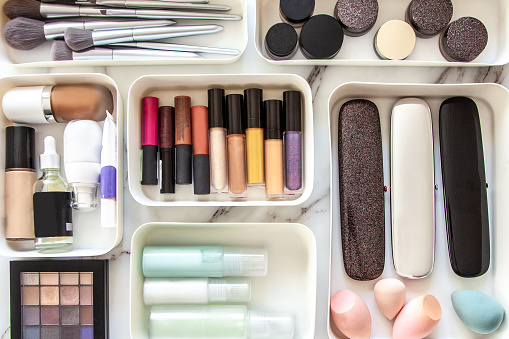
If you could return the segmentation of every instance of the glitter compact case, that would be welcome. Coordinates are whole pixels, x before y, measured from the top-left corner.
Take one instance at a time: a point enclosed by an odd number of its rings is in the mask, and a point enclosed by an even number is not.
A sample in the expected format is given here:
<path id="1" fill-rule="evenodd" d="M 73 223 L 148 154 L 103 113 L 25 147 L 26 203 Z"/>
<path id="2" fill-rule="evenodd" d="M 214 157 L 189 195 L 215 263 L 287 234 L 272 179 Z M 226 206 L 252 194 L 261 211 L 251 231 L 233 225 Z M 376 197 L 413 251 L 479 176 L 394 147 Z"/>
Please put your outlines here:
<path id="1" fill-rule="evenodd" d="M 57 261 L 10 261 L 11 324 L 11 338 L 32 339 L 91 339 L 108 338 L 108 260 L 59 260 Z"/>

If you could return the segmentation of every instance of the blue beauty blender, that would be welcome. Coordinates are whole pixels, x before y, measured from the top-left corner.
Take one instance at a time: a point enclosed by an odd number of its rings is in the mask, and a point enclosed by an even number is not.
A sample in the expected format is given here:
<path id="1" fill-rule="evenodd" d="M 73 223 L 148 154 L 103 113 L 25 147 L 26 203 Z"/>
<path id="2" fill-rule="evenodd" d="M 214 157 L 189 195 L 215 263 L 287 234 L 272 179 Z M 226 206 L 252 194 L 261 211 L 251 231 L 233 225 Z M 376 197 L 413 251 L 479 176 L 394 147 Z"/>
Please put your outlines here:
<path id="1" fill-rule="evenodd" d="M 488 334 L 496 330 L 500 325 L 504 317 L 504 308 L 499 302 L 489 295 L 477 291 L 469 290 L 457 290 L 452 293 L 451 298 L 453 306 L 458 316 L 469 329 L 480 334 Z"/>

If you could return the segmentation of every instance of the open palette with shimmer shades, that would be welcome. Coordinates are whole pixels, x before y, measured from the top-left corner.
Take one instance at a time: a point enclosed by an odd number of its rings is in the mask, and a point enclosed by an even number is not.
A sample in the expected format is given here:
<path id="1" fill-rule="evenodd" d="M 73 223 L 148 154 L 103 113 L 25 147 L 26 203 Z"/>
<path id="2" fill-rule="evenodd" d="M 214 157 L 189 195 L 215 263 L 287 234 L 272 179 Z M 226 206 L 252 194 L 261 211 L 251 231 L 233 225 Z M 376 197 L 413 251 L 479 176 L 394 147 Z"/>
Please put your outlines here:
<path id="1" fill-rule="evenodd" d="M 34 339 L 78 339 L 107 338 L 107 273 L 108 265 L 106 260 L 74 260 L 72 261 L 13 261 L 10 265 L 11 289 L 11 333 L 13 338 Z"/>

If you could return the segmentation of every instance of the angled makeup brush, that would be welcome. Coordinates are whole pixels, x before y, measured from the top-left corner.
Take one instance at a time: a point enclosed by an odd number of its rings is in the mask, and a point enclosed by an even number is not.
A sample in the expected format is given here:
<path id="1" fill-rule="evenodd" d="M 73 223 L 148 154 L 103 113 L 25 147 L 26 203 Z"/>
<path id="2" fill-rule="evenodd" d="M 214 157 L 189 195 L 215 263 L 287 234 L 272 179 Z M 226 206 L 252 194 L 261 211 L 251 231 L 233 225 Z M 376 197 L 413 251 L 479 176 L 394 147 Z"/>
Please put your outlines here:
<path id="1" fill-rule="evenodd" d="M 196 53 L 169 51 L 158 51 L 138 49 L 122 49 L 100 48 L 95 48 L 80 52 L 74 52 L 68 47 L 64 41 L 58 40 L 53 43 L 51 50 L 51 54 L 52 60 L 58 61 L 63 60 L 136 60 L 187 59 L 201 59 L 202 57 Z"/>
<path id="2" fill-rule="evenodd" d="M 89 29 L 123 29 L 137 27 L 155 27 L 172 25 L 176 22 L 172 20 L 143 20 L 121 21 L 94 21 L 86 22 L 82 21 L 45 23 L 42 21 L 23 17 L 19 17 L 7 22 L 4 27 L 3 32 L 4 38 L 6 42 L 10 47 L 21 50 L 30 50 L 42 44 L 47 40 L 63 38 L 65 29 L 70 27 L 74 28 Z"/>
<path id="3" fill-rule="evenodd" d="M 116 43 L 108 45 L 114 47 L 118 46 L 123 47 L 139 48 L 157 50 L 164 50 L 179 51 L 188 52 L 207 53 L 227 55 L 239 55 L 240 51 L 236 49 L 213 47 L 178 44 L 156 42 L 133 42 L 129 43 Z"/>
<path id="4" fill-rule="evenodd" d="M 92 17 L 111 18 L 115 17 L 149 19 L 191 19 L 202 20 L 242 20 L 241 15 L 229 14 L 204 13 L 198 12 L 176 11 L 157 9 L 123 9 L 107 7 L 81 6 L 74 6 L 42 3 L 36 0 L 8 0 L 3 7 L 4 14 L 11 19 L 18 17 L 25 17 L 35 19 L 55 19 L 69 17 Z"/>
<path id="5" fill-rule="evenodd" d="M 72 50 L 77 51 L 83 50 L 95 46 L 106 45 L 119 42 L 127 42 L 146 41 L 185 36 L 217 33 L 225 29 L 218 25 L 199 25 L 197 26 L 173 26 L 167 27 L 137 28 L 120 30 L 98 31 L 94 31 L 70 28 L 66 29 L 64 36 L 65 42 Z"/>
<path id="6" fill-rule="evenodd" d="M 148 8 L 171 9 L 198 10 L 227 11 L 231 9 L 231 7 L 226 5 L 202 3 L 196 3 L 178 2 L 154 0 L 104 0 L 74 1 L 62 0 L 55 3 L 73 5 L 95 5 L 122 8 Z"/>

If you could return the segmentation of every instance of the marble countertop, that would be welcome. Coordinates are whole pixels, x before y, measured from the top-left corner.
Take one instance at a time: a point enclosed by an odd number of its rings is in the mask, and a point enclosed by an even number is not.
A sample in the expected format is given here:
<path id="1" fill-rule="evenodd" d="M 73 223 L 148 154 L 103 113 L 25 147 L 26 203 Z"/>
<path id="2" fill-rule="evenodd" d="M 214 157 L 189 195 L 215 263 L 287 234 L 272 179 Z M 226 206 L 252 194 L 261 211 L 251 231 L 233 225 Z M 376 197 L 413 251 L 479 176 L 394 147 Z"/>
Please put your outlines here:
<path id="1" fill-rule="evenodd" d="M 295 222 L 304 224 L 313 231 L 317 242 L 317 294 L 315 338 L 327 338 L 328 297 L 329 281 L 330 225 L 330 204 L 328 118 L 328 99 L 330 94 L 337 86 L 350 81 L 407 83 L 470 83 L 493 82 L 508 86 L 506 67 L 473 68 L 357 67 L 334 67 L 282 66 L 269 64 L 258 55 L 253 44 L 254 34 L 254 19 L 249 17 L 249 44 L 241 59 L 233 64 L 221 65 L 107 67 L 57 68 L 20 68 L 0 67 L 1 75 L 27 73 L 97 72 L 109 75 L 117 84 L 125 106 L 129 87 L 134 80 L 143 75 L 152 74 L 163 74 L 252 73 L 292 73 L 300 75 L 308 81 L 313 92 L 315 169 L 313 190 L 311 196 L 304 204 L 293 207 L 219 207 L 183 208 L 145 207 L 136 202 L 132 197 L 128 189 L 126 155 L 124 150 L 124 235 L 122 241 L 114 250 L 102 257 L 110 259 L 110 337 L 114 339 L 121 338 L 129 338 L 129 280 L 130 244 L 133 232 L 142 224 L 155 221 L 184 222 Z M 0 258 L 0 275 L 6 278 L 0 279 L 0 338 L 10 338 L 9 315 L 8 258 Z"/>

